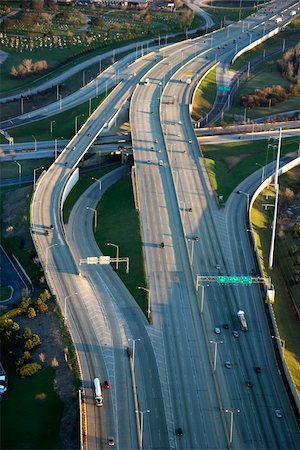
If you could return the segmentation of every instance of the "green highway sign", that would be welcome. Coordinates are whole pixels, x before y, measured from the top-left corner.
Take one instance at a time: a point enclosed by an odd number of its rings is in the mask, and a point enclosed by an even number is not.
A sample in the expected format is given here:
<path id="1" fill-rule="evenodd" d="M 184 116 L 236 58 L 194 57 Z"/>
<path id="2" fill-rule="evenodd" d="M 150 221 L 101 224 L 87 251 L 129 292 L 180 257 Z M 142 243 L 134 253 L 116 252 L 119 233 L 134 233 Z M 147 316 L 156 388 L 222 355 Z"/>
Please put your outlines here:
<path id="1" fill-rule="evenodd" d="M 219 85 L 217 89 L 220 91 L 225 91 L 230 92 L 231 90 L 231 86 L 225 86 Z"/>
<path id="2" fill-rule="evenodd" d="M 248 276 L 218 276 L 217 279 L 217 283 L 222 284 L 234 283 L 237 284 L 252 284 L 252 277 Z"/>

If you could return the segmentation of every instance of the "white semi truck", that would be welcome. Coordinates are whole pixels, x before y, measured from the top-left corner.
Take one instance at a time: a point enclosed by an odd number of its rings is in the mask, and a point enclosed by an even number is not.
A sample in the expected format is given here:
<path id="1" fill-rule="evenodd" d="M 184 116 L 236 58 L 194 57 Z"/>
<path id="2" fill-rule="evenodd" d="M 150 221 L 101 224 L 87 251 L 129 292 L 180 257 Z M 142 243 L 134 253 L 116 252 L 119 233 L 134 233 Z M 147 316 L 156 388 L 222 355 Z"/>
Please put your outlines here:
<path id="1" fill-rule="evenodd" d="M 240 310 L 237 313 L 237 315 L 241 324 L 242 331 L 248 331 L 248 327 L 247 322 L 246 320 L 244 311 Z"/>
<path id="2" fill-rule="evenodd" d="M 99 378 L 95 378 L 94 381 L 95 400 L 97 406 L 103 406 L 103 400 L 101 386 Z"/>

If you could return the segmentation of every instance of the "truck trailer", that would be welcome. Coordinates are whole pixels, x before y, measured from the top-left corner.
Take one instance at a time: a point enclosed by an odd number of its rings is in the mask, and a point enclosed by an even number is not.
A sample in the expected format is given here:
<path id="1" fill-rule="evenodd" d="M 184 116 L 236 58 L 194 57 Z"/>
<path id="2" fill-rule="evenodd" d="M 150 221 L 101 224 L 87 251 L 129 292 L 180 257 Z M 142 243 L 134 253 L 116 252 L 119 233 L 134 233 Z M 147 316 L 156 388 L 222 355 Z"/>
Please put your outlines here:
<path id="1" fill-rule="evenodd" d="M 96 406 L 103 406 L 103 400 L 101 386 L 99 378 L 95 378 L 94 380 L 94 384 L 95 398 Z"/>

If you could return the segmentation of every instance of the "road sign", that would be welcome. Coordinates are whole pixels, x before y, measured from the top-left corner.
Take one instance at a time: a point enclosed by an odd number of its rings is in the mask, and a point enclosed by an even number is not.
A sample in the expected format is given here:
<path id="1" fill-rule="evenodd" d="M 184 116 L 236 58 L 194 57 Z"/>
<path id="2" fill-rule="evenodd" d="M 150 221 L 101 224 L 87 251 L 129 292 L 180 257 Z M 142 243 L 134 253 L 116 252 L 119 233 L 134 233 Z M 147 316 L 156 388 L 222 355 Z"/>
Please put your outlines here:
<path id="1" fill-rule="evenodd" d="M 193 73 L 192 71 L 188 71 L 184 74 L 188 77 L 192 77 Z"/>
<path id="2" fill-rule="evenodd" d="M 219 85 L 217 89 L 220 91 L 225 91 L 230 92 L 231 90 L 231 86 L 225 86 Z"/>
<path id="3" fill-rule="evenodd" d="M 110 256 L 100 256 L 99 259 L 99 264 L 105 265 L 109 265 L 110 263 Z"/>
<path id="4" fill-rule="evenodd" d="M 235 284 L 252 284 L 252 277 L 248 276 L 218 276 L 217 279 L 217 283 L 222 284 L 226 284 L 230 283 Z"/>

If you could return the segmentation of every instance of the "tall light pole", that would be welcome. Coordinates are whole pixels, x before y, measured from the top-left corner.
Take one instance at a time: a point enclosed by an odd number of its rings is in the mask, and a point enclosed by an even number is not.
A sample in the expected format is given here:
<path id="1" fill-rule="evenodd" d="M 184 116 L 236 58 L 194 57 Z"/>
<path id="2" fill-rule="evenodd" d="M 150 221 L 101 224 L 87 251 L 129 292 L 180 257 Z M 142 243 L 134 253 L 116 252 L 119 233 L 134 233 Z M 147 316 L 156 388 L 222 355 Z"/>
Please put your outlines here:
<path id="1" fill-rule="evenodd" d="M 74 118 L 75 124 L 75 135 L 77 134 L 78 130 L 78 117 L 84 116 L 84 114 L 80 114 L 74 117 L 76 118 Z"/>
<path id="2" fill-rule="evenodd" d="M 192 239 L 188 239 L 188 242 L 192 242 L 191 255 L 190 257 L 191 261 L 191 265 L 193 264 L 194 248 L 195 242 L 199 241 L 199 237 L 196 237 Z"/>
<path id="3" fill-rule="evenodd" d="M 36 171 L 42 169 L 44 169 L 43 165 L 42 167 L 37 168 L 33 169 L 34 175 L 34 189 L 35 191 L 36 181 Z"/>
<path id="4" fill-rule="evenodd" d="M 99 185 L 99 190 L 100 192 L 102 188 L 102 184 L 101 180 L 95 179 L 97 178 L 93 177 L 91 178 L 96 181 Z"/>
<path id="5" fill-rule="evenodd" d="M 31 136 L 33 137 L 35 144 L 35 151 L 37 151 L 37 141 L 34 135 Z"/>
<path id="6" fill-rule="evenodd" d="M 281 343 L 281 347 L 283 351 L 283 353 L 284 353 L 286 345 L 286 341 L 285 340 L 280 338 L 280 337 L 273 335 L 272 334 L 272 338 L 277 340 Z"/>
<path id="7" fill-rule="evenodd" d="M 235 409 L 225 409 L 225 412 L 230 414 L 230 427 L 229 440 L 229 444 L 231 448 L 233 437 L 233 428 L 234 414 L 236 413 L 240 413 L 240 411 L 239 409 L 233 410 Z"/>
<path id="8" fill-rule="evenodd" d="M 97 223 L 97 210 L 89 207 L 86 207 L 87 210 L 90 210 L 94 212 L 94 231 L 96 231 Z"/>
<path id="9" fill-rule="evenodd" d="M 144 288 L 146 287 L 139 286 L 138 289 L 146 291 L 148 293 L 148 297 L 147 312 L 147 317 L 148 321 L 150 320 L 151 312 L 151 292 L 149 288 Z"/>
<path id="10" fill-rule="evenodd" d="M 108 246 L 112 246 L 116 248 L 116 260 L 117 258 L 116 265 L 116 270 L 118 270 L 119 264 L 119 246 L 117 244 L 111 243 L 107 243 Z"/>
<path id="11" fill-rule="evenodd" d="M 128 339 L 128 341 L 132 341 L 133 345 L 132 350 L 132 354 L 133 368 L 133 372 L 135 372 L 135 346 L 137 341 L 141 341 L 141 339 L 140 338 L 136 339 L 130 339 L 132 338 Z"/>
<path id="12" fill-rule="evenodd" d="M 62 96 L 63 95 L 59 94 L 59 108 L 61 111 L 62 107 Z"/>
<path id="13" fill-rule="evenodd" d="M 57 120 L 51 120 L 50 123 L 50 132 L 52 136 L 53 130 L 53 123 L 57 122 L 55 121 Z"/>
<path id="14" fill-rule="evenodd" d="M 142 448 L 143 442 L 143 423 L 144 419 L 143 418 L 145 413 L 150 413 L 150 410 L 148 409 L 144 411 L 136 410 L 135 412 L 140 414 L 140 448 Z"/>
<path id="15" fill-rule="evenodd" d="M 20 185 L 21 181 L 21 175 L 22 167 L 20 163 L 15 160 L 14 161 L 18 166 L 19 183 Z"/>
<path id="16" fill-rule="evenodd" d="M 49 249 L 53 247 L 58 245 L 57 243 L 55 244 L 53 244 L 47 247 L 46 250 L 46 256 L 45 271 L 47 274 L 48 268 L 48 253 Z"/>
<path id="17" fill-rule="evenodd" d="M 264 178 L 265 166 L 258 163 L 256 163 L 254 164 L 262 168 L 262 174 L 261 181 L 263 184 Z"/>
<path id="18" fill-rule="evenodd" d="M 210 343 L 214 345 L 214 355 L 213 368 L 213 372 L 217 371 L 216 370 L 217 356 L 217 348 L 219 343 L 221 344 L 224 342 L 222 341 L 218 341 L 220 342 L 214 341 L 210 341 Z"/>
<path id="19" fill-rule="evenodd" d="M 240 190 L 236 192 L 239 194 L 242 194 L 246 196 L 247 198 L 247 212 L 249 212 L 250 200 L 250 194 Z"/>
<path id="20" fill-rule="evenodd" d="M 66 324 L 67 320 L 67 313 L 66 306 L 67 302 L 66 304 L 67 299 L 72 297 L 73 296 L 78 295 L 78 293 L 76 292 L 70 295 L 65 297 L 64 300 L 64 320 Z"/>
<path id="21" fill-rule="evenodd" d="M 257 251 L 257 247 L 255 235 L 254 231 L 251 229 L 246 229 L 246 231 L 251 233 L 253 238 L 254 243 L 254 247 L 255 251 Z"/>

